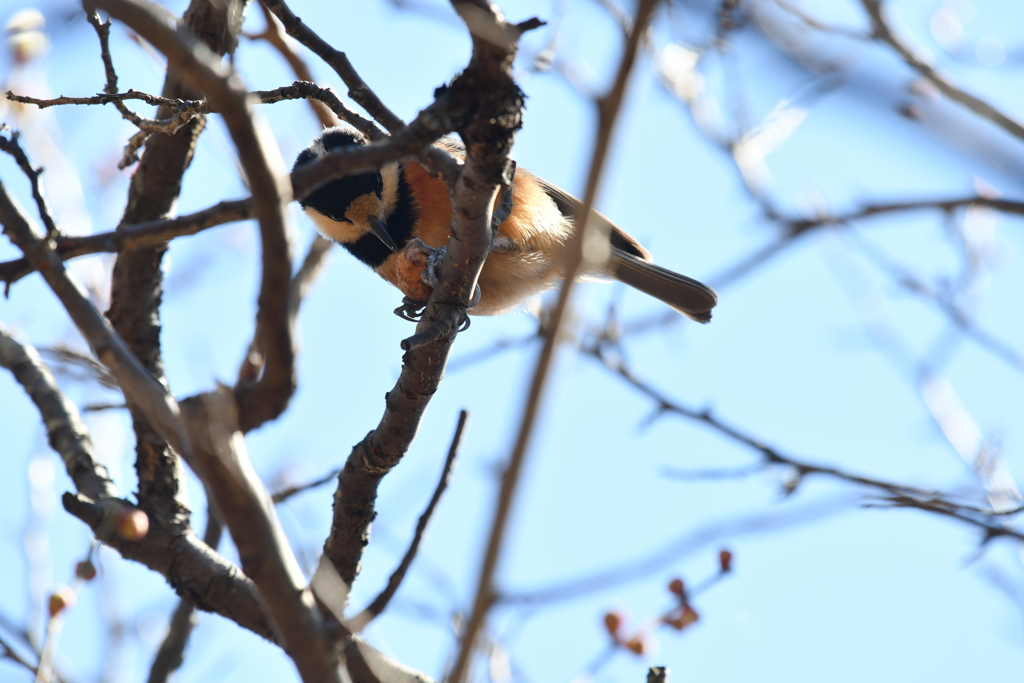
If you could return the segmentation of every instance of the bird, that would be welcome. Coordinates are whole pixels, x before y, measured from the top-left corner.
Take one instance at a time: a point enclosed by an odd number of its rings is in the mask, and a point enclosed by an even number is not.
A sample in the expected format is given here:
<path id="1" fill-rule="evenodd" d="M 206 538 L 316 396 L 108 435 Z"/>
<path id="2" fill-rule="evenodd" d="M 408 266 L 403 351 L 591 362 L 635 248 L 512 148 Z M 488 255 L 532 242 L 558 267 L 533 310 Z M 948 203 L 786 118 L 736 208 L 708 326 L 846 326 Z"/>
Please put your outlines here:
<path id="1" fill-rule="evenodd" d="M 418 282 L 410 284 L 408 254 L 416 244 L 431 249 L 442 249 L 449 243 L 452 208 L 447 185 L 431 175 L 414 160 L 386 164 L 379 170 L 330 180 L 298 201 L 323 237 L 335 241 L 412 299 L 425 299 L 431 288 Z M 522 168 L 516 168 L 512 185 L 512 210 L 499 227 L 478 279 L 478 299 L 468 312 L 473 315 L 496 315 L 522 308 L 537 295 L 562 281 L 568 255 L 567 244 L 575 229 L 574 218 L 582 204 L 577 198 Z M 701 282 L 654 264 L 650 253 L 630 235 L 595 211 L 592 220 L 604 224 L 609 241 L 606 260 L 582 277 L 617 280 L 658 299 L 685 316 L 700 323 L 709 322 L 718 297 L 715 291 Z M 361 133 L 345 125 L 324 129 L 296 158 L 293 171 L 336 150 L 369 143 Z M 454 138 L 442 138 L 436 144 L 462 160 L 466 149 Z M 421 269 L 426 259 L 414 259 L 413 266 Z"/>

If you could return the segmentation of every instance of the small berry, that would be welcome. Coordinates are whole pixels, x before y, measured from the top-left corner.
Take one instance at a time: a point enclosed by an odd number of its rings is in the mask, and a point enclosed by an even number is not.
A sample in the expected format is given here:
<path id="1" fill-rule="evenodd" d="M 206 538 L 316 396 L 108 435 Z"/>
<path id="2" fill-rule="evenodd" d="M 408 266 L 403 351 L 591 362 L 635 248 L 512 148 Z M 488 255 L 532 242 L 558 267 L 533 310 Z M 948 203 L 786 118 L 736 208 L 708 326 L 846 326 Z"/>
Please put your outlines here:
<path id="1" fill-rule="evenodd" d="M 682 598 L 685 594 L 685 585 L 682 579 L 678 578 L 674 578 L 670 583 L 668 588 L 670 592 Z"/>
<path id="2" fill-rule="evenodd" d="M 93 579 L 96 575 L 97 571 L 95 566 L 90 560 L 87 560 L 76 563 L 75 576 L 86 581 Z"/>
<path id="3" fill-rule="evenodd" d="M 719 553 L 720 566 L 722 573 L 726 573 L 731 572 L 733 556 L 729 550 L 723 549 Z"/>
<path id="4" fill-rule="evenodd" d="M 48 606 L 50 616 L 54 617 L 64 610 L 73 606 L 76 601 L 76 594 L 67 586 L 56 589 L 50 596 Z"/>
<path id="5" fill-rule="evenodd" d="M 616 636 L 623 621 L 621 614 L 614 612 L 607 612 L 604 618 L 604 622 L 606 629 L 611 636 Z"/>
<path id="6" fill-rule="evenodd" d="M 145 512 L 136 508 L 126 509 L 120 513 L 117 519 L 117 532 L 120 537 L 126 540 L 133 541 L 137 541 L 145 538 L 149 530 L 149 519 Z"/>

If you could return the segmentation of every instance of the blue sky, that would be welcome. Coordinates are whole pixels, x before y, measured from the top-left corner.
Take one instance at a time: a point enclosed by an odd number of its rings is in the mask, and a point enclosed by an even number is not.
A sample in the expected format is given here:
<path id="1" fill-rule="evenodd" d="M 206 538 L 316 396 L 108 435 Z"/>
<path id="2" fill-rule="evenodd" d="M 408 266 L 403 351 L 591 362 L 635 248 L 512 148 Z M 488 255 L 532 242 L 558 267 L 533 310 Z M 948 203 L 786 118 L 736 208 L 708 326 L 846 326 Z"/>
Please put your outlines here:
<path id="1" fill-rule="evenodd" d="M 529 592 L 626 565 L 639 567 L 627 582 L 532 610 L 501 608 L 489 634 L 508 648 L 515 681 L 570 681 L 607 645 L 601 617 L 610 608 L 627 612 L 633 625 L 671 606 L 667 582 L 679 575 L 693 586 L 714 572 L 719 547 L 734 551 L 736 572 L 695 601 L 702 620 L 683 634 L 661 630 L 657 655 L 646 661 L 622 652 L 597 677 L 603 681 L 638 681 L 649 664 L 668 664 L 676 680 L 931 681 L 998 679 L 1024 664 L 1021 560 L 1007 541 L 980 550 L 977 530 L 913 511 L 862 509 L 874 494 L 813 476 L 786 497 L 778 469 L 739 480 L 680 482 L 665 470 L 734 467 L 756 462 L 757 455 L 698 425 L 667 415 L 647 424 L 653 405 L 599 365 L 568 350 L 561 353 L 519 498 L 499 583 L 508 593 Z M 935 306 L 904 291 L 866 255 L 878 252 L 935 287 L 959 277 L 963 259 L 937 211 L 878 218 L 805 238 L 754 272 L 720 290 L 720 305 L 708 327 L 684 321 L 626 340 L 624 353 L 637 374 L 682 404 L 703 408 L 793 457 L 882 479 L 953 492 L 985 505 L 978 482 L 936 426 L 921 397 L 917 365 L 949 345 L 939 370 L 1018 480 L 1022 473 L 1024 374 L 975 343 L 952 334 Z M 848 210 L 867 203 L 971 195 L 980 185 L 1019 199 L 1023 144 L 938 96 L 911 93 L 912 73 L 886 49 L 800 31 L 794 57 L 750 27 L 734 35 L 727 55 L 702 62 L 706 90 L 729 129 L 737 97 L 751 127 L 790 111 L 795 127 L 765 159 L 764 191 L 786 215 Z M 468 607 L 496 491 L 496 471 L 510 450 L 538 346 L 516 348 L 449 372 L 405 461 L 382 485 L 378 520 L 352 600 L 357 609 L 376 594 L 402 554 L 440 469 L 460 408 L 473 414 L 461 459 L 411 576 L 388 611 L 367 633 L 372 643 L 408 664 L 439 676 L 452 648 L 451 614 Z M 779 234 L 750 200 L 729 157 L 703 137 L 685 108 L 658 82 L 650 53 L 640 60 L 609 162 L 598 208 L 648 246 L 660 264 L 709 281 Z M 249 436 L 250 456 L 268 485 L 309 480 L 336 467 L 379 418 L 402 361 L 398 344 L 412 328 L 392 314 L 398 292 L 339 249 L 304 306 L 300 321 L 299 389 L 286 416 Z M 168 255 L 163 342 L 170 387 L 180 397 L 232 380 L 251 333 L 258 279 L 258 239 L 247 222 L 176 241 Z M 0 373 L 0 423 L 7 475 L 0 482 L 1 613 L 19 623 L 39 623 L 31 601 L 23 532 L 31 519 L 42 540 L 32 574 L 41 591 L 65 581 L 90 542 L 85 526 L 61 511 L 58 496 L 70 488 L 32 407 L 8 375 Z M 295 2 L 293 9 L 350 58 L 363 77 L 398 114 L 409 120 L 467 62 L 466 33 L 443 2 L 428 2 L 403 11 L 383 2 L 340 8 L 337 3 Z M 67 232 L 112 229 L 122 209 L 129 175 L 109 170 L 132 129 L 110 108 L 62 108 L 20 119 L 29 153 L 47 166 L 48 189 Z M 96 680 L 104 665 L 97 625 L 114 616 L 134 624 L 109 681 L 141 679 L 175 600 L 160 578 L 105 551 L 100 580 L 86 587 L 62 637 L 59 662 L 71 681 Z M 1011 49 L 1024 43 L 1020 9 L 1005 3 L 896 2 L 892 25 L 938 58 L 959 84 L 1011 113 L 1024 111 L 1019 64 L 980 65 L 977 47 L 988 36 Z M 574 193 L 581 193 L 593 131 L 593 107 L 564 75 L 528 72 L 522 60 L 519 81 L 530 99 L 514 153 L 520 164 Z M 991 243 L 970 309 L 979 328 L 1024 351 L 1022 222 L 1009 216 L 977 214 L 966 219 L 979 244 Z M 553 23 L 524 40 L 524 54 L 538 52 L 558 29 L 559 54 L 584 88 L 602 89 L 617 61 L 618 30 L 595 2 L 504 3 L 510 20 L 539 16 Z M 283 654 L 217 617 L 204 616 L 178 680 L 295 680 L 294 670 Z M 60 94 L 90 95 L 104 84 L 94 34 L 68 3 L 44 6 L 53 47 L 15 83 Z M 223 126 L 213 118 L 188 174 L 178 210 L 183 213 L 245 195 Z M 37 344 L 83 344 L 38 278 L 29 277 L 0 302 L 0 320 Z M 332 487 L 322 487 L 282 505 L 279 514 L 304 566 L 310 567 L 329 527 Z M 118 410 L 88 416 L 94 439 L 126 495 L 134 489 L 130 425 Z M 615 286 L 582 286 L 575 307 L 583 326 L 599 325 L 612 298 L 626 322 L 662 312 L 659 303 Z M 262 108 L 286 159 L 293 158 L 320 128 L 304 103 L 292 102 Z M 122 88 L 158 91 L 162 66 L 116 27 L 111 41 Z M 537 323 L 525 314 L 477 319 L 456 344 L 453 362 L 502 340 L 530 336 Z M 267 46 L 244 41 L 236 62 L 251 89 L 269 89 L 295 80 Z M 707 10 L 697 3 L 675 6 L 653 34 L 653 47 L 704 41 Z M 933 33 L 952 15 L 964 28 L 959 58 L 943 52 Z M 825 21 L 863 27 L 858 3 L 835 3 Z M 117 398 L 90 386 L 65 381 L 68 394 L 81 404 Z M 75 275 L 103 289 L 104 257 L 76 264 Z M 824 54 L 841 75 L 830 87 L 803 67 Z M 27 185 L 9 161 L 0 158 L 0 176 L 28 206 Z M 294 212 L 295 251 L 308 245 L 313 227 Z M 309 58 L 318 82 L 345 92 L 328 68 Z M 26 673 L 0 660 L 0 680 L 29 680 Z M 201 490 L 192 485 L 196 527 L 202 527 Z M 916 121 L 897 114 L 908 103 L 918 108 Z M 2 0 L 0 16 L 24 5 Z"/>

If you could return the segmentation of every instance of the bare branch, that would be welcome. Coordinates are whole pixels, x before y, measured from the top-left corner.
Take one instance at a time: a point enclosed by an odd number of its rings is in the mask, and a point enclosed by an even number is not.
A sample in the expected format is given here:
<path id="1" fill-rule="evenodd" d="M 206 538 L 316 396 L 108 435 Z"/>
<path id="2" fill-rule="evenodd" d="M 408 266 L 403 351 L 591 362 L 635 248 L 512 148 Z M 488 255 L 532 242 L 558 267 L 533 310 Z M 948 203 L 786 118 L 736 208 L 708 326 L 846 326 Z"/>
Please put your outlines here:
<path id="1" fill-rule="evenodd" d="M 76 407 L 63 395 L 50 372 L 32 346 L 20 343 L 4 327 L 0 325 L 0 365 L 10 370 L 16 379 L 23 387 L 37 407 L 47 430 L 50 445 L 61 457 L 68 473 L 78 490 L 92 498 L 96 499 L 116 496 L 116 489 L 105 466 L 97 462 L 90 437 Z"/>
<path id="2" fill-rule="evenodd" d="M 502 604 L 521 604 L 529 608 L 568 601 L 643 579 L 663 571 L 668 567 L 713 544 L 718 544 L 725 538 L 769 533 L 809 523 L 816 523 L 830 516 L 849 510 L 857 504 L 851 497 L 818 499 L 810 503 L 752 515 L 744 515 L 729 519 L 705 522 L 697 528 L 688 530 L 656 550 L 642 556 L 630 559 L 610 568 L 536 589 L 495 595 L 495 601 Z"/>
<path id="3" fill-rule="evenodd" d="M 403 371 L 394 389 L 387 394 L 385 412 L 379 425 L 353 450 L 340 476 L 336 494 L 332 530 L 323 547 L 342 580 L 349 584 L 354 581 L 375 511 L 376 492 L 382 478 L 401 461 L 412 440 L 426 407 L 441 380 L 453 338 L 474 292 L 479 273 L 492 241 L 491 215 L 499 184 L 506 182 L 507 158 L 514 133 L 520 125 L 523 95 L 510 76 L 515 45 L 497 46 L 474 37 L 474 51 L 467 69 L 446 89 L 438 92 L 438 100 L 422 112 L 411 125 L 394 133 L 396 141 L 420 127 L 429 130 L 431 125 L 445 123 L 458 131 L 467 145 L 468 155 L 452 191 L 453 218 L 449 245 L 441 267 L 440 282 L 435 287 L 416 331 L 421 335 L 440 326 L 444 331 L 434 341 L 413 348 L 403 356 Z"/>
<path id="4" fill-rule="evenodd" d="M 367 624 L 383 612 L 401 584 L 417 553 L 428 524 L 438 503 L 448 484 L 461 443 L 463 434 L 469 415 L 468 411 L 461 410 L 457 425 L 442 471 L 442 475 L 426 508 L 420 517 L 411 543 L 399 565 L 390 577 L 387 587 L 358 615 L 348 623 L 354 632 L 361 632 Z"/>
<path id="5" fill-rule="evenodd" d="M 25 668 L 33 674 L 38 674 L 38 668 L 18 654 L 18 651 L 5 641 L 2 635 L 0 635 L 0 657 L 8 659 Z"/>
<path id="6" fill-rule="evenodd" d="M 291 197 L 278 169 L 272 171 L 261 140 L 253 122 L 247 100 L 247 93 L 206 47 L 195 39 L 172 31 L 169 26 L 170 18 L 165 12 L 159 16 L 142 5 L 124 0 L 100 0 L 95 4 L 127 23 L 167 56 L 169 61 L 203 92 L 222 115 L 234 141 L 249 184 L 252 189 L 254 212 L 260 223 L 263 273 L 260 292 L 256 335 L 266 363 L 261 379 L 238 389 L 237 397 L 243 430 L 248 431 L 279 415 L 289 402 L 295 388 L 294 347 L 287 309 L 291 264 L 290 247 L 284 223 L 287 202 Z"/>
<path id="7" fill-rule="evenodd" d="M 645 32 L 658 2 L 654 0 L 639 0 L 632 30 L 625 45 L 613 86 L 607 95 L 597 102 L 598 124 L 582 209 L 575 219 L 576 230 L 566 247 L 568 255 L 563 281 L 541 353 L 536 366 L 516 442 L 504 474 L 486 551 L 482 561 L 473 607 L 463 633 L 458 656 L 450 678 L 453 683 L 461 683 L 469 678 L 469 670 L 477 634 L 482 628 L 494 600 L 493 578 L 504 542 L 505 531 L 519 477 L 531 438 L 555 349 L 561 341 L 561 332 L 574 282 L 584 266 L 584 245 L 592 228 L 589 224 L 612 135 L 642 36 Z"/>
<path id="8" fill-rule="evenodd" d="M 295 663 L 303 679 L 306 683 L 342 680 L 334 660 L 332 643 L 325 633 L 324 624 L 274 511 L 270 498 L 248 460 L 233 393 L 224 388 L 183 402 L 184 414 L 195 449 L 194 465 L 221 513 L 237 548 L 243 569 L 258 589 L 264 605 L 275 626 L 283 648 Z"/>
<path id="9" fill-rule="evenodd" d="M 263 0 L 264 6 L 276 15 L 289 35 L 311 50 L 333 69 L 342 79 L 349 88 L 348 95 L 389 131 L 393 133 L 404 127 L 404 122 L 392 112 L 384 104 L 359 76 L 345 54 L 335 49 L 323 40 L 298 17 L 294 14 L 283 0 Z M 380 138 L 383 134 L 371 124 L 365 130 L 360 126 L 361 131 L 372 139 Z"/>
<path id="10" fill-rule="evenodd" d="M 672 400 L 632 373 L 618 353 L 614 359 L 605 354 L 600 342 L 583 347 L 583 352 L 595 358 L 611 371 L 640 392 L 654 400 L 660 413 L 671 413 L 705 424 L 724 436 L 760 453 L 765 465 L 780 465 L 790 468 L 794 475 L 786 483 L 787 494 L 792 492 L 807 475 L 820 475 L 879 490 L 888 495 L 883 500 L 894 507 L 911 507 L 951 517 L 980 528 L 984 531 L 986 540 L 1000 536 L 1024 539 L 1024 535 L 993 519 L 994 515 L 986 515 L 979 509 L 954 503 L 952 495 L 854 474 L 837 468 L 817 465 L 786 455 L 721 420 L 706 410 L 695 410 Z"/>
<path id="11" fill-rule="evenodd" d="M 267 26 L 261 34 L 246 36 L 253 40 L 264 40 L 277 50 L 290 65 L 297 78 L 301 81 L 315 82 L 307 64 L 297 53 L 289 42 L 280 22 L 261 1 L 259 5 Z M 331 113 L 326 110 L 323 103 L 310 102 L 311 107 L 321 123 L 326 128 L 337 124 Z M 347 115 L 340 117 L 362 130 L 364 126 L 354 123 L 359 116 L 346 108 Z"/>
<path id="12" fill-rule="evenodd" d="M 48 241 L 38 237 L 30 222 L 0 182 L 0 221 L 4 227 L 4 231 L 43 275 L 100 361 L 111 371 L 129 401 L 143 411 L 158 434 L 185 457 L 190 452 L 187 437 L 180 422 L 177 404 L 162 385 L 149 374 L 66 271 L 62 262 L 50 247 Z M 0 136 L 0 149 L 6 151 L 18 146 L 16 135 L 9 139 Z"/>
<path id="13" fill-rule="evenodd" d="M 271 498 L 274 503 L 281 503 L 298 494 L 319 486 L 326 484 L 337 478 L 341 470 L 334 470 L 323 476 L 311 481 L 287 487 L 273 493 Z"/>
<path id="14" fill-rule="evenodd" d="M 922 75 L 946 96 L 964 106 L 976 114 L 992 122 L 1013 136 L 1024 141 L 1024 125 L 982 100 L 956 87 L 936 70 L 932 65 L 916 54 L 893 34 L 882 13 L 882 4 L 880 0 L 860 0 L 871 20 L 873 28 L 872 37 L 879 39 L 890 45 L 908 65 Z"/>
<path id="15" fill-rule="evenodd" d="M 768 211 L 768 218 L 779 222 L 784 231 L 780 238 L 755 251 L 710 280 L 711 285 L 722 287 L 737 281 L 796 243 L 796 238 L 806 235 L 823 227 L 846 224 L 880 215 L 913 211 L 936 210 L 948 213 L 960 208 L 981 206 L 1012 215 L 1024 215 L 1024 202 L 978 195 L 964 198 L 907 201 L 873 204 L 849 212 L 833 214 L 826 213 L 812 218 L 787 218 L 778 216 L 772 211 Z"/>
<path id="16" fill-rule="evenodd" d="M 817 19 L 805 12 L 800 8 L 794 5 L 787 0 L 774 0 L 775 4 L 785 11 L 798 19 L 806 25 L 819 31 L 856 40 L 866 41 L 871 39 L 871 36 L 866 33 L 838 26 L 827 24 Z"/>
<path id="17" fill-rule="evenodd" d="M 192 632 L 198 621 L 197 607 L 191 602 L 182 598 L 171 617 L 167 632 L 151 665 L 147 683 L 165 683 L 173 672 L 179 668 L 183 661 L 184 651 Z M 212 505 L 208 505 L 207 524 L 203 540 L 212 550 L 216 550 L 221 539 L 223 527 Z"/>
<path id="18" fill-rule="evenodd" d="M 399 137 L 405 125 L 403 121 L 388 109 L 357 73 L 344 53 L 335 49 L 323 40 L 294 14 L 283 0 L 264 0 L 263 5 L 276 15 L 289 35 L 314 52 L 338 74 L 349 88 L 348 95 L 395 137 Z M 454 185 L 457 173 L 456 164 L 449 154 L 435 147 L 429 147 L 422 153 L 420 160 L 429 171 L 442 178 L 450 187 Z M 346 119 L 371 140 L 377 140 L 385 135 L 374 123 L 353 115 Z M 428 141 L 432 142 L 454 128 L 431 122 L 427 127 L 437 129 L 437 134 Z M 421 120 L 426 112 L 422 112 L 410 126 L 422 125 L 429 122 Z"/>
<path id="19" fill-rule="evenodd" d="M 278 642 L 262 608 L 256 588 L 238 567 L 215 552 L 193 533 L 151 524 L 148 535 L 140 541 L 127 541 L 112 531 L 118 516 L 124 509 L 133 507 L 128 502 L 118 499 L 92 500 L 80 494 L 64 493 L 62 500 L 64 508 L 90 526 L 96 535 L 125 558 L 137 562 L 162 575 L 181 597 L 201 609 L 219 614 L 272 642 Z"/>
<path id="20" fill-rule="evenodd" d="M 166 247 L 161 245 L 119 253 L 113 269 L 110 307 L 107 314 L 114 328 L 152 376 L 166 384 L 160 345 L 161 333 L 160 309 L 163 279 L 161 264 Z M 131 177 L 126 206 L 120 224 L 131 225 L 166 219 L 175 212 L 185 172 L 190 166 L 199 136 L 205 125 L 205 114 L 194 118 L 175 133 L 151 136 L 140 130 L 131 143 L 137 146 L 146 145 L 145 153 Z M 140 411 L 131 409 L 135 435 L 139 501 L 158 525 L 171 525 L 181 533 L 191 533 L 188 527 L 188 509 L 184 494 L 184 469 L 179 459 L 153 431 Z M 243 0 L 190 0 L 181 22 L 182 29 L 200 37 L 215 54 L 222 55 L 234 49 L 242 18 Z M 172 99 L 193 100 L 203 96 L 200 91 L 191 87 L 173 63 L 169 63 L 161 95 Z M 155 114 L 156 119 L 169 119 L 175 112 L 161 106 Z"/>

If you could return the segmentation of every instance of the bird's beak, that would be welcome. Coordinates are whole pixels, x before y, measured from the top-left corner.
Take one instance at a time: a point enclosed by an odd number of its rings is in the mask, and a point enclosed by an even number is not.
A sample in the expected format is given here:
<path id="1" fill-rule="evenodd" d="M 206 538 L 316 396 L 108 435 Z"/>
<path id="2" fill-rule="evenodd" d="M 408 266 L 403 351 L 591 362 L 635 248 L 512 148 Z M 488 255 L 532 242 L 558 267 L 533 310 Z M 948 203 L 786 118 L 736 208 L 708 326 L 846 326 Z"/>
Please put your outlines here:
<path id="1" fill-rule="evenodd" d="M 370 217 L 369 222 L 372 234 L 378 238 L 393 252 L 397 250 L 397 246 L 388 232 L 386 224 L 382 221 L 374 217 Z"/>

